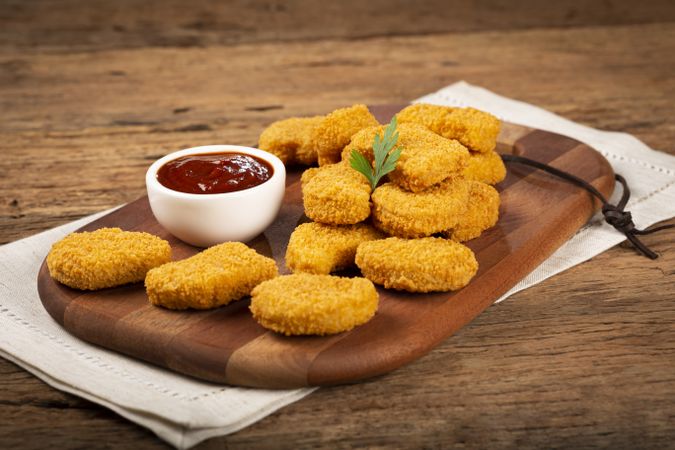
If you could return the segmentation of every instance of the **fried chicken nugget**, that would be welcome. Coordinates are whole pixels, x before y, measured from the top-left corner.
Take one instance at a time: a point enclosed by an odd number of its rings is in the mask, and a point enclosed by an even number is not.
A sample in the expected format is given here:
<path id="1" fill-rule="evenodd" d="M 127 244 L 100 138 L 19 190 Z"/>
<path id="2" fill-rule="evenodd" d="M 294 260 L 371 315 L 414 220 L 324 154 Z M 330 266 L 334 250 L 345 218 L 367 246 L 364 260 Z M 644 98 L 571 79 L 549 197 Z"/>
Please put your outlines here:
<path id="1" fill-rule="evenodd" d="M 142 281 L 150 269 L 171 261 L 171 247 L 167 241 L 148 233 L 123 231 L 119 228 L 102 228 L 92 232 L 71 233 L 53 245 L 47 257 L 47 264 L 51 277 L 69 287 L 82 290 L 93 290 L 107 288 Z"/>
<path id="2" fill-rule="evenodd" d="M 444 235 L 458 242 L 462 242 L 476 238 L 480 236 L 482 232 L 492 227 L 497 223 L 499 216 L 500 196 L 496 189 L 489 185 L 481 182 L 470 181 L 469 198 L 466 211 L 461 217 L 457 225 L 453 229 L 445 231 Z"/>
<path id="3" fill-rule="evenodd" d="M 151 303 L 171 309 L 209 309 L 224 305 L 248 295 L 254 287 L 263 281 L 276 277 L 279 273 L 276 264 L 271 258 L 264 257 L 241 242 L 227 242 L 207 249 L 189 258 L 179 261 L 168 263 L 149 271 L 145 280 L 146 292 Z"/>
<path id="4" fill-rule="evenodd" d="M 379 229 L 391 235 L 400 237 L 411 238 L 428 236 L 454 227 L 466 209 L 469 192 L 469 184 L 461 178 L 447 180 L 433 187 L 418 193 L 414 193 L 404 190 L 392 183 L 386 183 L 378 187 L 372 194 L 373 210 L 373 223 Z"/>
<path id="5" fill-rule="evenodd" d="M 472 151 L 481 152 L 494 151 L 501 125 L 499 119 L 488 113 L 472 108 L 456 108 L 427 104 L 413 104 L 397 113 L 398 123 L 405 123 L 412 122 L 422 124 L 433 132 L 450 139 L 456 139 Z"/>
<path id="6" fill-rule="evenodd" d="M 346 268 L 354 265 L 354 258 L 358 244 L 371 240 L 380 239 L 384 237 L 380 232 L 368 224 L 362 223 L 353 225 L 335 226 L 313 223 L 305 223 L 298 226 L 291 235 L 286 253 L 286 266 L 294 272 L 302 272 L 318 274 L 328 274 L 334 271 Z"/>
<path id="7" fill-rule="evenodd" d="M 396 169 L 388 175 L 389 180 L 409 191 L 419 192 L 463 171 L 469 158 L 469 152 L 465 147 L 455 140 L 449 140 L 432 132 L 420 124 L 411 123 L 397 125 L 397 130 L 399 134 L 397 144 L 402 150 L 396 165 Z M 376 133 L 383 137 L 384 126 L 366 128 L 355 134 L 342 153 L 342 159 L 349 162 L 353 149 L 362 154 L 372 163 L 373 159 L 373 141 Z"/>
<path id="8" fill-rule="evenodd" d="M 320 166 L 337 163 L 341 158 L 341 153 L 350 140 L 353 135 L 364 128 L 380 125 L 364 104 L 357 104 L 347 108 L 338 109 L 327 115 L 314 129 L 313 136 L 311 140 L 317 151 L 318 155 L 318 162 Z"/>
<path id="9" fill-rule="evenodd" d="M 366 278 L 387 288 L 417 292 L 448 291 L 456 290 L 466 286 L 476 273 L 478 268 L 478 263 L 473 252 L 467 247 L 454 241 L 432 237 L 408 240 L 394 237 L 382 240 L 366 242 L 357 247 L 356 263 Z"/>
<path id="10" fill-rule="evenodd" d="M 506 168 L 503 161 L 497 152 L 492 151 L 483 153 L 475 152 L 470 152 L 470 156 L 468 160 L 468 164 L 463 173 L 466 179 L 478 181 L 488 184 L 493 185 L 502 181 L 506 175 Z"/>
<path id="11" fill-rule="evenodd" d="M 307 170 L 302 178 L 302 188 L 305 213 L 312 221 L 333 225 L 345 225 L 358 223 L 368 218 L 370 214 L 370 185 L 364 176 L 352 168 L 346 163 L 340 163 Z"/>
<path id="12" fill-rule="evenodd" d="M 306 274 L 295 274 L 279 277 L 262 283 L 253 290 L 250 308 L 254 318 L 264 327 L 286 335 L 323 335 L 334 334 L 349 330 L 370 320 L 377 311 L 379 296 L 372 282 L 364 278 L 346 278 L 328 275 Z"/>
<path id="13" fill-rule="evenodd" d="M 317 126 L 324 119 L 324 115 L 311 117 L 301 118 L 296 117 L 278 121 L 271 124 L 260 135 L 258 145 L 260 149 L 270 152 L 280 158 L 284 164 L 295 163 L 306 165 L 310 165 L 317 162 L 317 152 L 311 140 L 314 130 Z"/>
<path id="14" fill-rule="evenodd" d="M 301 186 L 303 186 L 309 182 L 311 178 L 313 178 L 316 174 L 320 172 L 321 169 L 317 167 L 312 167 L 305 170 L 304 171 L 301 176 Z"/>

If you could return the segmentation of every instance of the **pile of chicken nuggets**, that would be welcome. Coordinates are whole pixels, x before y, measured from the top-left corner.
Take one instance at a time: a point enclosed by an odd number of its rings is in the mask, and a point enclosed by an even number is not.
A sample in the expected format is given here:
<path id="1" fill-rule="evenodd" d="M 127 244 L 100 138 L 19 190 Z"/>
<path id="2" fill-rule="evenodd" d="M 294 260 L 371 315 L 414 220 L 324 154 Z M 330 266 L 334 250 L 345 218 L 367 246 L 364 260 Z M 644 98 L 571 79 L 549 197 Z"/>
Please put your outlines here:
<path id="1" fill-rule="evenodd" d="M 305 215 L 312 221 L 298 225 L 291 235 L 284 260 L 291 275 L 280 275 L 276 263 L 240 242 L 229 242 L 215 246 L 187 259 L 172 262 L 169 243 L 151 234 L 104 228 L 93 232 L 73 233 L 54 245 L 46 260 L 51 276 L 69 287 L 86 290 L 106 288 L 144 280 L 150 303 L 172 309 L 210 309 L 250 296 L 252 316 L 264 327 L 286 335 L 333 334 L 347 331 L 372 319 L 378 308 L 378 295 L 375 285 L 412 292 L 452 291 L 465 287 L 479 270 L 474 253 L 461 242 L 476 238 L 498 222 L 500 197 L 493 185 L 505 178 L 505 166 L 495 150 L 500 123 L 496 116 L 471 108 L 457 108 L 415 103 L 397 113 L 399 158 L 394 168 L 373 191 L 368 179 L 349 164 L 355 151 L 374 164 L 374 137 L 383 135 L 384 129 L 364 104 L 339 109 L 325 116 L 287 118 L 269 125 L 259 137 L 259 147 L 278 156 L 285 164 L 311 166 L 304 171 L 301 181 Z M 335 276 L 335 272 L 357 267 L 363 277 Z"/>
<path id="2" fill-rule="evenodd" d="M 501 121 L 489 114 L 472 108 L 455 108 L 416 103 L 397 113 L 398 146 L 401 151 L 394 170 L 373 191 L 365 176 L 350 166 L 351 155 L 357 151 L 372 163 L 374 158 L 374 138 L 385 131 L 363 104 L 338 110 L 326 116 L 298 142 L 296 130 L 283 133 L 285 120 L 273 124 L 279 146 L 270 145 L 261 137 L 260 148 L 282 156 L 291 147 L 305 145 L 315 149 L 319 167 L 308 168 L 301 177 L 305 215 L 314 222 L 300 225 L 291 236 L 286 255 L 286 266 L 295 273 L 328 274 L 355 265 L 368 280 L 385 287 L 415 292 L 449 291 L 464 287 L 477 272 L 478 265 L 472 250 L 460 243 L 475 238 L 498 222 L 500 200 L 498 192 L 492 185 L 501 181 L 507 172 L 495 149 Z M 316 129 L 323 130 L 321 145 L 311 145 Z"/>
<path id="3" fill-rule="evenodd" d="M 397 113 L 398 146 L 401 151 L 394 170 L 373 190 L 365 176 L 351 166 L 350 161 L 354 152 L 358 152 L 374 165 L 374 141 L 376 136 L 383 137 L 384 128 L 363 104 L 337 110 L 323 117 L 314 117 L 302 133 L 289 119 L 272 124 L 260 137 L 259 147 L 278 156 L 288 164 L 304 164 L 297 156 L 298 149 L 313 149 L 316 153 L 308 159 L 319 164 L 304 171 L 301 180 L 305 215 L 313 222 L 300 224 L 291 235 L 286 254 L 286 266 L 308 286 L 308 275 L 320 276 L 300 302 L 305 312 L 324 302 L 322 285 L 329 286 L 330 274 L 356 265 L 366 280 L 388 288 L 413 292 L 453 291 L 466 286 L 477 272 L 478 264 L 473 252 L 461 243 L 477 237 L 498 222 L 500 197 L 493 185 L 503 180 L 507 171 L 495 149 L 501 124 L 495 116 L 472 108 L 454 108 L 416 103 Z M 293 322 L 293 316 L 304 322 L 293 308 L 284 308 L 285 320 Z M 352 300 L 352 312 L 359 311 L 361 303 Z M 281 302 L 286 291 L 280 288 L 278 295 Z M 332 295 L 340 298 L 340 291 Z"/>

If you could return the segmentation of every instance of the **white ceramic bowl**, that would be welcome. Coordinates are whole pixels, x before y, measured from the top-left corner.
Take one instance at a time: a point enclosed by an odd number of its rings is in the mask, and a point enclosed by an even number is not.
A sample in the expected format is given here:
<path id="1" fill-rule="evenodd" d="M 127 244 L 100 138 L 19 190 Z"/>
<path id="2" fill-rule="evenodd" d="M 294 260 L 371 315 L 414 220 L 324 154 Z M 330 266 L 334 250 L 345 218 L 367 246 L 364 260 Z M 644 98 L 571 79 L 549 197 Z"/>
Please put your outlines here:
<path id="1" fill-rule="evenodd" d="M 146 173 L 146 185 L 151 209 L 158 222 L 169 232 L 186 243 L 200 247 L 207 247 L 228 241 L 240 241 L 245 242 L 255 237 L 268 227 L 275 219 L 281 206 L 285 190 L 285 168 L 280 159 L 269 153 L 258 149 L 232 145 L 211 145 L 185 149 L 169 154 L 153 163 Z M 263 183 L 254 187 L 239 191 L 215 194 L 195 194 L 179 192 L 163 186 L 157 179 L 157 172 L 165 163 L 187 155 L 232 152 L 251 155 L 264 160 L 273 167 L 273 176 Z"/>

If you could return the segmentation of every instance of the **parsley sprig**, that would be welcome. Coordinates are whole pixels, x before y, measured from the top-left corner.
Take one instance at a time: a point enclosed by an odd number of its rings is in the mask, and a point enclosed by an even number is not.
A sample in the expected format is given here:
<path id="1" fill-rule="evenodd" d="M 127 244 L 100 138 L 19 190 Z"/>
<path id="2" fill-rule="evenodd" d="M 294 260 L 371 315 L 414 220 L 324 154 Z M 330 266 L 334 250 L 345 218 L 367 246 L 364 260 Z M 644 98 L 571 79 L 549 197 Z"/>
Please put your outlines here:
<path id="1" fill-rule="evenodd" d="M 350 161 L 351 167 L 364 175 L 369 182 L 372 190 L 376 188 L 381 178 L 394 170 L 401 153 L 401 146 L 396 146 L 399 135 L 396 129 L 398 123 L 395 115 L 384 131 L 383 137 L 380 137 L 379 133 L 375 135 L 373 144 L 374 168 L 365 156 L 356 150 L 352 150 Z"/>

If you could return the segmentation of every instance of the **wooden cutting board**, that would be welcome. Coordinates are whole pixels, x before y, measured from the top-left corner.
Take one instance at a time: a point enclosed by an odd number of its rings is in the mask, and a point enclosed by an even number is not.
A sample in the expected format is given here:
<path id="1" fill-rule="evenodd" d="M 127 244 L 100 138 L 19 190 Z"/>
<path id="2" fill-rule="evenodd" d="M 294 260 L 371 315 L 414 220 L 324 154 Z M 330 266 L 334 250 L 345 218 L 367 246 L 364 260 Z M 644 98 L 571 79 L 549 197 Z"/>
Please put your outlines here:
<path id="1" fill-rule="evenodd" d="M 347 383 L 386 373 L 421 356 L 469 322 L 536 267 L 574 234 L 592 215 L 598 206 L 585 191 L 530 168 L 514 165 L 508 168 L 507 178 L 497 186 L 501 193 L 500 219 L 497 226 L 467 244 L 476 254 L 480 269 L 468 286 L 456 293 L 413 294 L 380 289 L 380 306 L 377 314 L 370 322 L 349 332 L 327 337 L 285 337 L 264 329 L 251 318 L 248 298 L 211 311 L 173 311 L 149 305 L 142 283 L 92 292 L 74 290 L 53 281 L 44 262 L 38 276 L 39 295 L 45 308 L 53 318 L 72 334 L 84 340 L 187 375 L 214 382 L 253 387 L 280 388 Z M 614 176 L 611 166 L 599 153 L 586 145 L 564 136 L 505 123 L 499 138 L 498 151 L 525 156 L 573 173 L 590 182 L 609 198 L 614 188 Z M 284 255 L 289 236 L 298 223 L 305 221 L 298 171 L 290 171 L 283 207 L 275 223 L 249 244 L 262 254 L 273 257 L 285 274 Z M 119 227 L 126 230 L 145 231 L 169 240 L 177 260 L 199 252 L 169 234 L 154 220 L 146 196 L 83 227 L 83 232 L 105 227 Z M 372 107 L 379 120 L 384 123 L 403 106 Z"/>

